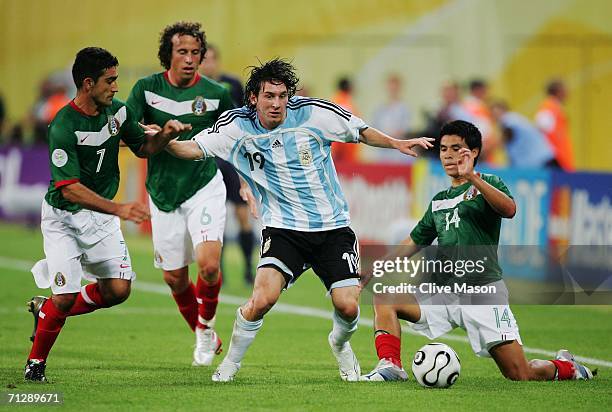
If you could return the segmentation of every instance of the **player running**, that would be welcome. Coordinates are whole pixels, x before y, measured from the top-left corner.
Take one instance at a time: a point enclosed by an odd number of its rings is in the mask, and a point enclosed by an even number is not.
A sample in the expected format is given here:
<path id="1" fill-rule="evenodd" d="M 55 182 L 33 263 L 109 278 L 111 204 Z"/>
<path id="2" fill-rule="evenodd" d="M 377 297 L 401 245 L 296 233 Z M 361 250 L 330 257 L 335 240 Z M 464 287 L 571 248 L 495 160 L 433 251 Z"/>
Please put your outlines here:
<path id="1" fill-rule="evenodd" d="M 225 113 L 213 127 L 196 135 L 193 141 L 173 141 L 168 150 L 178 157 L 195 160 L 217 156 L 230 161 L 259 197 L 263 223 L 261 251 L 252 297 L 238 310 L 228 353 L 213 375 L 212 381 L 231 381 L 239 370 L 243 357 L 262 325 L 264 315 L 274 306 L 283 290 L 291 286 L 307 268 L 312 267 L 329 292 L 334 307 L 333 324 L 328 340 L 339 365 L 341 379 L 351 381 L 359 380 L 360 367 L 348 341 L 357 328 L 359 316 L 359 259 L 357 239 L 350 227 L 349 213 L 330 154 L 331 142 L 356 143 L 360 141 L 372 146 L 397 149 L 415 157 L 414 146 L 430 147 L 429 139 L 397 140 L 367 126 L 362 120 L 336 105 L 321 99 L 294 97 L 298 80 L 291 64 L 279 59 L 275 59 L 252 69 L 246 86 L 245 107 Z"/>
<path id="2" fill-rule="evenodd" d="M 50 166 L 52 179 L 42 207 L 41 227 L 46 259 L 37 262 L 32 269 L 37 286 L 52 289 L 52 298 L 36 297 L 28 304 L 35 320 L 32 348 L 25 367 L 25 379 L 29 381 L 46 381 L 45 370 L 47 357 L 68 316 L 76 316 L 122 303 L 130 295 L 131 281 L 135 278 L 127 248 L 120 227 L 119 218 L 139 223 L 149 218 L 149 210 L 139 203 L 116 203 L 111 200 L 116 194 L 119 183 L 118 155 L 120 139 L 139 157 L 151 156 L 162 150 L 170 139 L 192 128 L 175 120 L 168 121 L 156 136 L 151 137 L 140 127 L 134 114 L 121 102 L 113 98 L 118 91 L 118 60 L 103 48 L 89 47 L 78 52 L 71 72 L 78 90 L 75 99 L 59 111 L 49 127 Z M 96 281 L 81 288 L 82 277 Z"/>
<path id="3" fill-rule="evenodd" d="M 213 158 L 199 162 L 189 162 L 177 159 L 164 151 L 148 159 L 146 184 L 151 212 L 155 267 L 162 269 L 164 280 L 168 284 L 180 312 L 196 336 L 192 366 L 211 365 L 215 354 L 221 352 L 221 341 L 214 330 L 215 316 L 222 279 L 219 268 L 226 213 L 226 190 Z M 192 132 L 183 134 L 179 139 L 187 139 L 213 124 L 224 111 L 234 107 L 229 93 L 223 86 L 198 74 L 198 67 L 206 51 L 206 39 L 199 23 L 179 22 L 165 28 L 160 35 L 158 55 L 161 65 L 167 70 L 139 80 L 133 88 L 126 104 L 147 124 L 161 125 L 172 118 L 192 124 Z M 189 278 L 188 265 L 195 259 L 198 266 L 198 275 L 195 287 Z"/>
<path id="4" fill-rule="evenodd" d="M 425 214 L 407 239 L 402 242 L 401 255 L 410 257 L 437 238 L 439 247 L 467 247 L 479 244 L 478 250 L 486 255 L 483 274 L 466 275 L 461 281 L 474 286 L 491 285 L 496 287 L 498 301 L 491 305 L 463 305 L 453 300 L 461 297 L 450 294 L 434 296 L 405 295 L 408 302 L 392 303 L 377 295 L 374 300 L 375 322 L 375 345 L 380 362 L 371 372 L 361 377 L 362 381 L 391 381 L 408 379 L 400 358 L 401 332 L 399 318 L 413 323 L 413 329 L 433 340 L 458 326 L 466 330 L 473 350 L 478 356 L 492 357 L 505 377 L 512 380 L 547 380 L 592 379 L 594 374 L 586 367 L 578 363 L 568 351 L 560 349 L 555 360 L 527 360 L 523 351 L 517 323 L 507 301 L 507 292 L 497 260 L 497 249 L 502 218 L 512 218 L 516 212 L 516 205 L 509 190 L 498 176 L 474 172 L 482 145 L 481 133 L 473 124 L 463 121 L 453 121 L 442 127 L 439 142 L 441 163 L 451 180 L 451 186 L 434 197 Z M 453 278 L 434 277 L 437 285 L 452 284 Z"/>

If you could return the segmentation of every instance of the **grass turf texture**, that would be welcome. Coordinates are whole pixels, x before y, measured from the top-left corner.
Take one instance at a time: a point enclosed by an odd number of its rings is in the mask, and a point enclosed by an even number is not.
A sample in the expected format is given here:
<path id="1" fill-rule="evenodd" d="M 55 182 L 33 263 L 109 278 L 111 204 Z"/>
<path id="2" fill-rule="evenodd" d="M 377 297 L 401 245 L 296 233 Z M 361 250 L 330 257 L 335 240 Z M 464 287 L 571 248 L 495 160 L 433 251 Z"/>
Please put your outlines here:
<path id="1" fill-rule="evenodd" d="M 36 288 L 31 275 L 25 270 L 8 268 L 7 259 L 33 261 L 43 257 L 41 236 L 37 229 L 26 230 L 18 226 L 0 225 L 1 253 L 5 263 L 1 268 L 0 309 L 0 382 L 3 392 L 63 392 L 65 410 L 187 410 L 215 408 L 241 410 L 409 410 L 609 410 L 612 400 L 611 368 L 600 367 L 600 375 L 592 382 L 511 382 L 502 378 L 493 361 L 475 357 L 467 343 L 447 341 L 458 353 L 462 362 L 462 373 L 457 383 L 449 390 L 422 389 L 413 379 L 403 383 L 346 383 L 341 381 L 327 342 L 331 320 L 281 313 L 270 313 L 245 359 L 235 382 L 215 385 L 209 378 L 223 355 L 217 357 L 212 368 L 190 367 L 194 338 L 169 295 L 135 289 L 128 301 L 118 307 L 69 318 L 48 360 L 47 376 L 52 383 L 46 385 L 23 383 L 23 366 L 30 348 L 31 316 L 23 305 L 32 295 L 48 293 Z M 609 341 L 612 336 L 612 309 L 608 307 L 570 307 L 514 306 L 513 310 L 519 323 L 523 340 L 527 346 L 553 350 L 567 348 L 580 355 L 611 361 L 612 357 Z M 280 302 L 330 310 L 332 304 L 324 295 L 324 288 L 314 275 L 307 273 L 281 298 Z M 127 241 L 139 281 L 163 285 L 161 273 L 153 268 L 150 240 L 128 236 Z M 247 297 L 251 290 L 242 284 L 239 252 L 235 246 L 227 245 L 224 294 Z M 365 374 L 377 362 L 370 328 L 360 327 L 351 342 Z M 216 328 L 227 348 L 237 305 L 220 303 Z M 412 353 L 428 341 L 424 338 L 403 334 L 403 362 L 409 370 Z M 372 308 L 364 305 L 361 316 L 372 318 Z"/>

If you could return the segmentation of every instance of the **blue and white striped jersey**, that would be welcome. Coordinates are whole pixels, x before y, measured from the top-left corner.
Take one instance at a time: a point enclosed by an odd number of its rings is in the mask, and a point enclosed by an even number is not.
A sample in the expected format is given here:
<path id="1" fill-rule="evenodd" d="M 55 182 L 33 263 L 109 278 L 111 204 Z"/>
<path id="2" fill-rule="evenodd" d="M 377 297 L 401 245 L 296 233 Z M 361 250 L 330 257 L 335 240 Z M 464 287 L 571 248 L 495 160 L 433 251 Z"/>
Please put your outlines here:
<path id="1" fill-rule="evenodd" d="M 325 100 L 295 96 L 288 101 L 287 116 L 283 123 L 272 131 L 263 128 L 255 112 L 247 107 L 226 111 L 212 127 L 201 132 L 193 138 L 199 145 L 206 157 L 216 156 L 231 162 L 250 186 L 260 205 L 260 212 L 264 226 L 305 231 L 322 231 L 348 226 L 350 222 L 348 205 L 341 188 L 331 156 L 331 142 L 359 143 L 359 131 L 367 127 L 363 121 L 346 110 Z"/>

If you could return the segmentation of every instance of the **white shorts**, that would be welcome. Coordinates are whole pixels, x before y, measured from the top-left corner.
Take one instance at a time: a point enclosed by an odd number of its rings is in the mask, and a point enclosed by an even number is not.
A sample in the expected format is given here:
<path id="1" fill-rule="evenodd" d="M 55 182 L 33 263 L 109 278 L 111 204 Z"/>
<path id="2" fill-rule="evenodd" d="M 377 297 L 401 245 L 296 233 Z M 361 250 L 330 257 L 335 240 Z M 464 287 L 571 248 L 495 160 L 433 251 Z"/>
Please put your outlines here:
<path id="1" fill-rule="evenodd" d="M 226 190 L 221 174 L 218 170 L 217 173 L 209 183 L 184 202 L 176 209 L 170 212 L 165 212 L 158 209 L 149 196 L 152 227 L 152 234 L 154 250 L 154 267 L 165 270 L 175 270 L 189 265 L 195 258 L 195 249 L 197 245 L 205 241 L 223 241 L 226 213 Z"/>
<path id="2" fill-rule="evenodd" d="M 42 205 L 41 229 L 44 241 L 44 249 L 46 258 L 36 263 L 32 269 L 37 286 L 41 288 L 51 288 L 53 294 L 76 293 L 80 291 L 82 278 L 92 281 L 102 278 L 115 278 L 132 280 L 136 277 L 132 269 L 130 256 L 120 228 L 119 217 L 84 209 L 75 213 L 51 207 L 45 200 Z"/>
<path id="3" fill-rule="evenodd" d="M 505 303 L 486 305 L 459 305 L 459 296 L 449 294 L 424 297 L 425 296 L 416 295 L 421 311 L 421 319 L 412 325 L 412 329 L 431 339 L 435 339 L 458 327 L 466 331 L 473 351 L 479 356 L 490 357 L 489 349 L 501 343 L 515 340 L 522 345 L 518 326 L 514 316 L 507 302 L 508 293 L 504 282 L 502 280 L 488 284 L 496 287 L 498 292 L 497 297 L 505 295 Z"/>

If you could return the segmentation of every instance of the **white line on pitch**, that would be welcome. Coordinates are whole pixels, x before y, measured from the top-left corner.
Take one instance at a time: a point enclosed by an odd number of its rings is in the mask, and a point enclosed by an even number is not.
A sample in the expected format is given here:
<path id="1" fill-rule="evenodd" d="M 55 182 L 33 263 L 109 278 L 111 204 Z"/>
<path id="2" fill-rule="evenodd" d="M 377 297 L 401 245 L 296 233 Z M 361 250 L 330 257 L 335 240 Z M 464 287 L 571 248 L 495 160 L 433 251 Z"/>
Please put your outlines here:
<path id="1" fill-rule="evenodd" d="M 282 303 L 277 303 L 271 311 L 280 313 L 291 314 L 332 320 L 332 312 L 327 310 Z M 4 257 L 0 256 L 0 267 L 17 270 L 29 271 L 33 265 L 33 262 L 23 260 Z M 137 280 L 134 282 L 133 289 L 160 294 L 169 294 L 168 287 L 161 284 Z M 221 294 L 219 299 L 221 304 L 242 305 L 248 298 L 229 295 Z M 584 357 L 585 356 L 574 356 L 577 360 L 590 364 L 605 367 L 612 368 L 612 362 L 600 359 Z M 545 349 L 523 346 L 524 352 L 553 358 L 557 353 Z M 470 343 L 466 336 L 447 335 L 439 339 L 442 340 Z M 373 327 L 373 319 L 361 317 L 359 324 L 368 327 Z M 403 326 L 401 331 L 414 335 L 421 336 L 407 326 Z"/>

